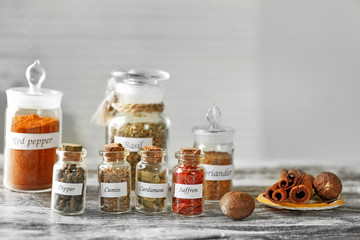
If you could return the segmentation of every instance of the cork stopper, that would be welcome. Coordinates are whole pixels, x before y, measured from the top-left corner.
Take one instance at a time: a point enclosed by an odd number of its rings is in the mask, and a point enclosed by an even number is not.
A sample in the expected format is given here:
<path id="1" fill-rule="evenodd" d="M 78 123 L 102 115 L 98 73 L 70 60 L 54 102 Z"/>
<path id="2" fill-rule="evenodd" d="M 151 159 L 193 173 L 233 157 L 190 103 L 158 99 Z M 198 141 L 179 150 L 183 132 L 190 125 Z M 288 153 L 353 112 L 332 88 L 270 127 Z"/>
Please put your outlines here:
<path id="1" fill-rule="evenodd" d="M 62 143 L 60 149 L 62 151 L 80 152 L 82 151 L 83 146 L 78 144 L 68 143 Z"/>
<path id="2" fill-rule="evenodd" d="M 201 154 L 201 150 L 196 148 L 181 148 L 180 150 L 180 154 L 187 155 L 199 155 Z"/>
<path id="3" fill-rule="evenodd" d="M 81 161 L 83 150 L 83 146 L 78 144 L 68 143 L 62 143 L 59 150 L 62 152 L 62 157 L 64 161 Z"/>
<path id="4" fill-rule="evenodd" d="M 186 164 L 195 165 L 199 164 L 201 160 L 201 159 L 204 155 L 205 154 L 201 154 L 201 150 L 197 148 L 181 148 L 179 152 L 177 152 L 175 156 L 180 160 L 182 160 L 186 161 Z"/>
<path id="5" fill-rule="evenodd" d="M 103 150 L 104 151 L 100 151 L 100 155 L 103 156 L 106 161 L 111 162 L 121 161 L 125 159 L 123 158 L 128 155 L 128 153 L 122 145 L 121 143 L 111 143 L 104 145 Z"/>
<path id="6" fill-rule="evenodd" d="M 160 163 L 162 160 L 163 152 L 161 148 L 154 146 L 144 146 L 142 150 L 141 152 L 140 150 L 140 154 L 142 157 L 143 161 L 150 163 Z"/>
<path id="7" fill-rule="evenodd" d="M 108 152 L 123 151 L 126 149 L 121 145 L 123 144 L 119 143 L 110 143 L 105 145 L 104 146 L 104 151 Z"/>

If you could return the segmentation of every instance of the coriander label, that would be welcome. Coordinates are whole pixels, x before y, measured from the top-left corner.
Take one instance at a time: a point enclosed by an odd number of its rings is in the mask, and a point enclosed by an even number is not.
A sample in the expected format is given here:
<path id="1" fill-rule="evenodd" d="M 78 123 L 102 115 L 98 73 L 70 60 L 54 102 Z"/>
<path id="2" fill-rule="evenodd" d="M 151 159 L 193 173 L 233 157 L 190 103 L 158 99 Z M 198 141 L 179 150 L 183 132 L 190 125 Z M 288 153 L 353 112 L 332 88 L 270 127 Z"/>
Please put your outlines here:
<path id="1" fill-rule="evenodd" d="M 218 181 L 231 180 L 234 174 L 234 166 L 232 165 L 213 165 L 203 164 L 203 165 L 206 170 L 206 180 L 209 181 Z"/>

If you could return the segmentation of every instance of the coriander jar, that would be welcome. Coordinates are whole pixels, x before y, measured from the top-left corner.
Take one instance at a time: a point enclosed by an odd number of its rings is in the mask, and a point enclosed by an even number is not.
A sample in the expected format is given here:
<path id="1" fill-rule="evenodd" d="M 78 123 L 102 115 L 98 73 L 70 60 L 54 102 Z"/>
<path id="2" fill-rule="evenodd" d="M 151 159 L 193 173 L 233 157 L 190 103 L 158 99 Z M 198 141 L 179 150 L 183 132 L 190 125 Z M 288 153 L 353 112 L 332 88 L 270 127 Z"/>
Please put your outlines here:
<path id="1" fill-rule="evenodd" d="M 56 150 L 61 140 L 61 127 L 62 119 L 61 104 L 62 92 L 49 89 L 40 88 L 45 78 L 46 74 L 44 69 L 40 65 L 38 60 L 27 68 L 26 75 L 29 84 L 29 88 L 21 87 L 13 88 L 6 90 L 7 98 L 7 103 L 5 129 L 4 164 L 4 186 L 10 190 L 22 192 L 42 192 L 51 190 L 52 182 L 53 165 L 57 160 Z"/>
<path id="2" fill-rule="evenodd" d="M 83 162 L 83 158 L 86 157 L 87 152 L 81 145 L 69 143 L 63 143 L 60 148 L 57 149 L 57 153 L 60 159 L 55 164 L 53 170 L 53 180 L 51 200 L 51 208 L 54 212 L 65 215 L 78 215 L 84 212 L 85 208 L 86 194 L 87 168 L 86 164 Z"/>
<path id="3" fill-rule="evenodd" d="M 178 160 L 178 165 L 173 169 L 172 204 L 172 211 L 175 215 L 188 216 L 199 216 L 203 214 L 204 210 L 204 201 L 205 179 L 205 169 L 200 162 L 205 158 L 205 154 L 201 153 L 200 149 L 194 148 L 183 148 L 178 152 L 176 152 L 175 156 Z"/>
<path id="4" fill-rule="evenodd" d="M 137 164 L 136 169 L 136 185 L 135 189 L 136 197 L 136 211 L 151 214 L 166 212 L 167 210 L 168 183 L 168 167 L 167 163 L 164 159 L 167 153 L 165 149 L 161 149 L 157 147 L 153 146 L 146 146 L 141 149 L 138 152 L 141 157 L 141 161 Z"/>
<path id="5" fill-rule="evenodd" d="M 130 164 L 125 160 L 129 153 L 120 143 L 105 144 L 103 151 L 98 152 L 102 158 L 102 163 L 98 167 L 98 189 L 99 205 L 100 211 L 104 213 L 117 214 L 125 213 L 130 211 L 130 197 L 131 181 L 130 183 L 131 169 Z"/>
<path id="6" fill-rule="evenodd" d="M 201 149 L 205 153 L 205 157 L 202 163 L 206 170 L 205 199 L 208 202 L 216 202 L 220 200 L 224 194 L 231 191 L 232 183 L 232 179 L 234 174 L 233 157 L 234 148 L 233 145 L 233 138 L 235 130 L 232 128 L 220 125 L 221 115 L 220 109 L 215 105 L 209 109 L 206 117 L 209 125 L 195 127 L 192 129 L 194 136 L 194 147 Z"/>
<path id="7" fill-rule="evenodd" d="M 164 114 L 164 105 L 163 101 L 164 87 L 161 83 L 169 78 L 169 74 L 165 72 L 157 70 L 116 70 L 111 72 L 112 78 L 109 80 L 106 98 L 95 114 L 93 119 L 98 123 L 106 125 L 106 143 L 120 143 L 131 152 L 127 158 L 131 166 L 131 181 L 132 191 L 135 187 L 135 169 L 137 164 L 140 160 L 140 156 L 137 151 L 144 146 L 155 146 L 166 149 L 167 147 L 168 132 L 170 121 Z"/>

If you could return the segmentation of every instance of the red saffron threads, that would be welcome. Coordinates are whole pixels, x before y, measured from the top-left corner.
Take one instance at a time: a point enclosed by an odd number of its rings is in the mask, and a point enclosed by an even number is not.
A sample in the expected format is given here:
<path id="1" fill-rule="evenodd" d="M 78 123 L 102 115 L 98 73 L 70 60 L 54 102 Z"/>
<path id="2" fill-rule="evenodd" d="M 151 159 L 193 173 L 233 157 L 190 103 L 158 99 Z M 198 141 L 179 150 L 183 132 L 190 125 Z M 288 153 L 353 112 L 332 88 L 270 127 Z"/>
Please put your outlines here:
<path id="1" fill-rule="evenodd" d="M 193 165 L 181 165 L 174 171 L 173 178 L 173 183 L 189 185 L 202 184 L 202 192 L 204 188 L 204 170 Z M 174 196 L 175 186 L 173 192 L 173 213 L 189 216 L 202 214 L 203 210 L 203 198 L 193 199 L 188 199 L 178 198 Z"/>

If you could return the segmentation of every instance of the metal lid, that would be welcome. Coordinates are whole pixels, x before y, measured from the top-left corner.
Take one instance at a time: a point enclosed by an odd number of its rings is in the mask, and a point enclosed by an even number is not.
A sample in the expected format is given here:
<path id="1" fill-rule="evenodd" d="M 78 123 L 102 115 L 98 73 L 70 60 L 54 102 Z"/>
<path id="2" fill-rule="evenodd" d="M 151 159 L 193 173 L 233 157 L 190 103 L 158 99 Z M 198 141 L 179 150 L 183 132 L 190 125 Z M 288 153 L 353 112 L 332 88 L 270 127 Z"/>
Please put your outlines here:
<path id="1" fill-rule="evenodd" d="M 63 93 L 59 91 L 48 89 L 41 88 L 41 85 L 45 79 L 46 75 L 45 70 L 41 66 L 39 60 L 36 60 L 33 64 L 28 67 L 26 71 L 26 77 L 29 84 L 29 88 L 23 87 L 11 88 L 6 91 L 7 97 L 8 106 L 13 106 L 21 108 L 32 109 L 50 109 L 59 108 L 61 104 L 61 100 Z"/>
<path id="2" fill-rule="evenodd" d="M 232 143 L 234 134 L 236 130 L 230 127 L 220 125 L 221 116 L 221 112 L 218 106 L 214 104 L 208 111 L 206 116 L 207 122 L 208 120 L 209 125 L 196 126 L 191 130 L 194 134 L 196 142 L 204 144 L 225 144 Z"/>

